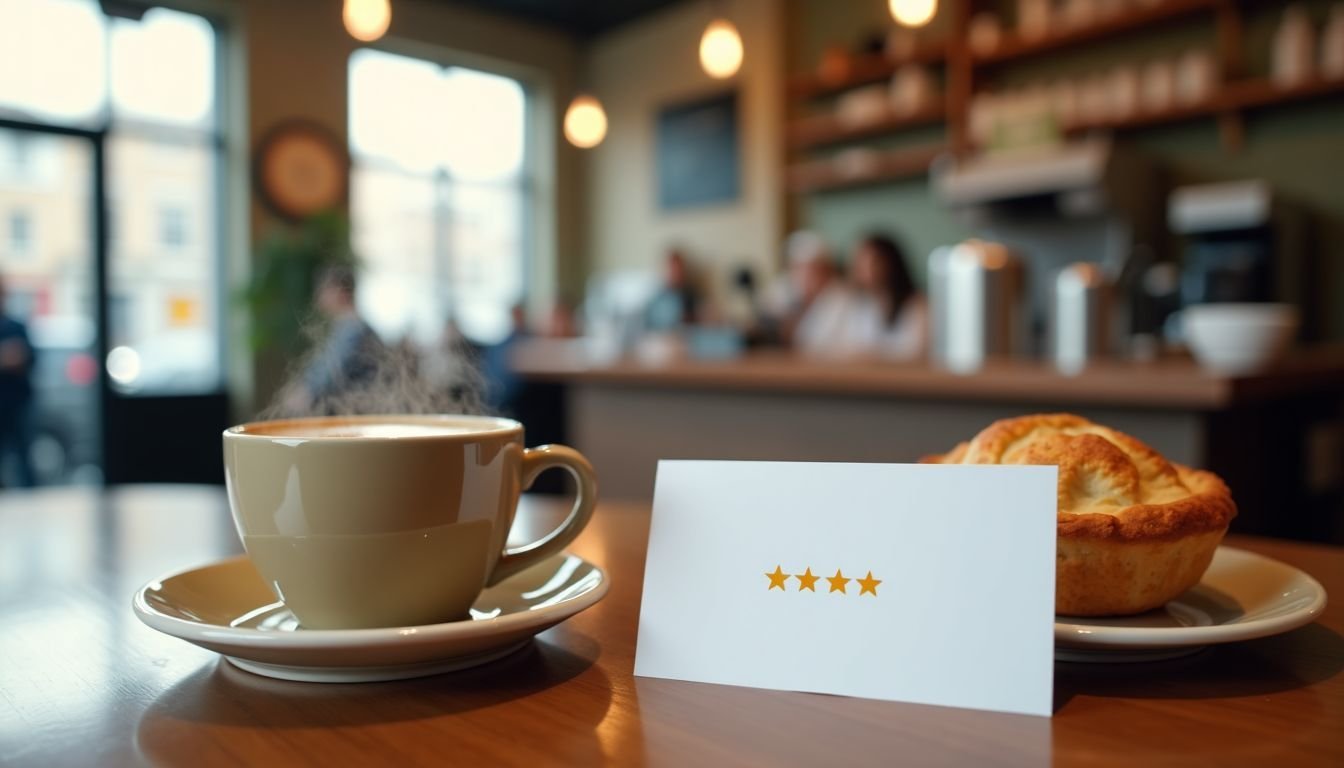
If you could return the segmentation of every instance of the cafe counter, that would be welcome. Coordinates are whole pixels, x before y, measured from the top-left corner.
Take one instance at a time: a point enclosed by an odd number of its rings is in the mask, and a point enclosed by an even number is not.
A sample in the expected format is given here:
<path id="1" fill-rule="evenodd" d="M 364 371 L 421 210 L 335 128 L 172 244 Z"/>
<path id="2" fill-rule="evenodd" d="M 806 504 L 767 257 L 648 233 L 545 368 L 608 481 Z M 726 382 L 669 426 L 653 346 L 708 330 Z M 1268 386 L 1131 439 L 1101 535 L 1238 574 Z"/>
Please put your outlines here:
<path id="1" fill-rule="evenodd" d="M 925 364 L 899 364 L 886 361 L 812 359 L 781 352 L 758 352 L 730 361 L 697 361 L 678 357 L 601 361 L 592 357 L 583 341 L 535 340 L 514 347 L 511 366 L 526 384 L 518 415 L 531 426 L 558 415 L 557 424 L 532 438 L 564 439 L 586 453 L 597 468 L 606 498 L 649 499 L 658 459 L 739 459 L 812 461 L 907 462 L 949 449 L 999 418 L 1041 411 L 1071 411 L 1137 436 L 1174 461 L 1212 469 L 1231 485 L 1242 509 L 1235 530 L 1323 541 L 1344 541 L 1341 425 L 1344 421 L 1344 348 L 1324 348 L 1300 355 L 1261 375 L 1238 377 L 1209 375 L 1186 359 L 1150 363 L 1106 362 L 1069 377 L 1040 362 L 1013 360 L 991 362 L 975 374 L 959 375 Z"/>

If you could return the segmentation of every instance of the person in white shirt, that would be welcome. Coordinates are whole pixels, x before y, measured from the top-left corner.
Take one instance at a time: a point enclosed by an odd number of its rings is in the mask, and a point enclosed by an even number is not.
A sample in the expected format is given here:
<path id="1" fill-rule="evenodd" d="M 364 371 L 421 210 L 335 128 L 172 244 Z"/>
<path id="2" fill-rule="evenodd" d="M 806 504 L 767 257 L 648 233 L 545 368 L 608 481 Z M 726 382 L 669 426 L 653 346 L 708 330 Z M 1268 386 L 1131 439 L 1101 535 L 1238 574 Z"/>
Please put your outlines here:
<path id="1" fill-rule="evenodd" d="M 826 291 L 839 283 L 834 260 L 824 240 L 814 232 L 801 230 L 791 234 L 785 244 L 787 268 L 767 290 L 764 309 L 770 326 L 768 335 L 771 340 L 788 345 L 792 343 L 799 324 L 808 310 Z"/>
<path id="2" fill-rule="evenodd" d="M 927 323 L 925 302 L 916 289 L 900 248 L 893 239 L 884 235 L 874 234 L 865 237 L 856 246 L 850 266 L 848 285 L 828 287 L 811 305 L 799 324 L 795 336 L 795 346 L 805 354 L 833 357 L 844 356 L 877 356 L 890 359 L 911 360 L 923 356 L 926 347 Z"/>

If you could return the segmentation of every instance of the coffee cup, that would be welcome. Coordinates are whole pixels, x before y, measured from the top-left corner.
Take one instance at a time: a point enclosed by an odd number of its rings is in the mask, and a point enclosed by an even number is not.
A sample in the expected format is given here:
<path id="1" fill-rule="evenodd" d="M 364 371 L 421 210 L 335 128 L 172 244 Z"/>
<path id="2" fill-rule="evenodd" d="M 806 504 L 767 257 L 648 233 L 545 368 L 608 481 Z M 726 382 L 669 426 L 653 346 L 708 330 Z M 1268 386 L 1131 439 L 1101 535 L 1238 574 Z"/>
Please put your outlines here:
<path id="1" fill-rule="evenodd" d="M 223 437 L 228 498 L 237 530 L 255 567 L 305 629 L 342 629 L 433 624 L 465 618 L 480 591 L 560 551 L 578 535 L 590 519 L 596 499 L 596 478 L 590 463 L 576 450 L 558 444 L 525 449 L 521 423 L 490 417 L 393 415 L 294 419 L 248 423 L 225 430 Z M 577 480 L 578 492 L 568 519 L 546 537 L 522 547 L 505 549 L 520 495 L 543 470 L 564 468 Z"/>

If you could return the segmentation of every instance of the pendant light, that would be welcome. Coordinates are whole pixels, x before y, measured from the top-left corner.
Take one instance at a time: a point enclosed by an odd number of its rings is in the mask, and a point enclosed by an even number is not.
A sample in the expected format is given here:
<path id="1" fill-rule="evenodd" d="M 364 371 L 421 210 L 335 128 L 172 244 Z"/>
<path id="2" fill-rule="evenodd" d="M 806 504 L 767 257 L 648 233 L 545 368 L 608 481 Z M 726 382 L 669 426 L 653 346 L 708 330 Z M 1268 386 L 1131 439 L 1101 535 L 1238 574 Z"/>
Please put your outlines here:
<path id="1" fill-rule="evenodd" d="M 726 79 L 737 73 L 742 65 L 744 54 L 742 39 L 736 27 L 725 18 L 715 18 L 706 28 L 700 41 L 699 54 L 701 64 L 705 72 L 715 79 Z"/>
<path id="2" fill-rule="evenodd" d="M 345 28 L 352 37 L 366 43 L 375 41 L 382 37 L 388 30 L 391 18 L 390 0 L 344 0 L 343 17 Z"/>
<path id="3" fill-rule="evenodd" d="M 600 144 L 606 136 L 608 125 L 607 117 L 603 106 L 595 97 L 585 94 L 580 94 L 573 99 L 567 109 L 563 123 L 563 128 L 566 139 L 573 145 L 582 149 L 590 149 Z"/>
<path id="4" fill-rule="evenodd" d="M 896 22 L 907 27 L 922 27 L 929 23 L 936 13 L 938 4 L 936 0 L 889 0 L 889 10 Z"/>

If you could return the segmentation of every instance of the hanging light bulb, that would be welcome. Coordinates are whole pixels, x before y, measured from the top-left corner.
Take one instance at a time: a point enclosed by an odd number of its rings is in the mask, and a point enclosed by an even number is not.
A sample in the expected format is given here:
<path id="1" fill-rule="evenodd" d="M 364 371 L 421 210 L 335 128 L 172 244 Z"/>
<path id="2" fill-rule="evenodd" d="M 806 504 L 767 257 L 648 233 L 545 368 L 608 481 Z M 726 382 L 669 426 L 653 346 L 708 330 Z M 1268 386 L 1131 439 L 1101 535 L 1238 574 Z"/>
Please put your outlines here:
<path id="1" fill-rule="evenodd" d="M 936 13 L 937 9 L 937 0 L 889 0 L 889 9 L 896 22 L 907 27 L 921 27 L 929 23 Z"/>
<path id="2" fill-rule="evenodd" d="M 344 0 L 343 17 L 345 28 L 352 37 L 363 42 L 372 42 L 380 38 L 387 32 L 391 18 L 390 0 Z"/>
<path id="3" fill-rule="evenodd" d="M 741 66 L 744 55 L 742 40 L 735 26 L 725 19 L 716 19 L 707 26 L 700 41 L 699 55 L 702 66 L 706 73 L 717 79 L 726 79 L 737 73 Z"/>
<path id="4" fill-rule="evenodd" d="M 606 114 L 600 102 L 594 97 L 587 95 L 580 95 L 575 97 L 568 107 L 564 119 L 564 132 L 568 141 L 578 148 L 587 149 L 595 147 L 603 141 L 607 132 L 608 123 Z"/>

